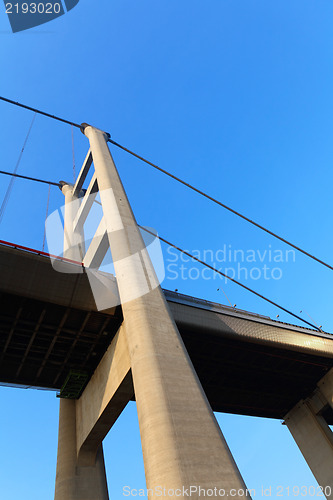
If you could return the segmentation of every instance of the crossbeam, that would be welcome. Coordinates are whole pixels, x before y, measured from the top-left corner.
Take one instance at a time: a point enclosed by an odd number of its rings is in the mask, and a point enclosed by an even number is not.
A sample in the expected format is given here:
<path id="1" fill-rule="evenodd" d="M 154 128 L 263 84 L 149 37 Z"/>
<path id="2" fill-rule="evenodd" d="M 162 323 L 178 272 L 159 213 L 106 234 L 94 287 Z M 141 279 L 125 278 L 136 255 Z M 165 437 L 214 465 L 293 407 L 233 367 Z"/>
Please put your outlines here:
<path id="1" fill-rule="evenodd" d="M 96 453 L 102 441 L 127 404 L 132 399 L 134 392 L 131 371 L 131 365 L 125 336 L 124 325 L 121 326 L 91 379 L 84 391 L 76 406 L 77 423 L 77 442 L 78 464 L 82 466 L 94 465 Z"/>
<path id="2" fill-rule="evenodd" d="M 74 219 L 73 224 L 73 231 L 80 230 L 78 229 L 82 228 L 86 220 L 90 210 L 93 205 L 96 196 L 98 192 L 98 185 L 97 180 L 95 172 L 84 196 L 81 200 L 81 204 Z"/>
<path id="3" fill-rule="evenodd" d="M 104 217 L 103 217 L 93 237 L 86 253 L 83 258 L 83 263 L 86 268 L 98 269 L 102 262 L 106 254 L 109 249 L 108 239 L 106 229 L 106 225 Z"/>
<path id="4" fill-rule="evenodd" d="M 73 195 L 74 197 L 78 197 L 80 192 L 81 192 L 83 185 L 92 164 L 92 154 L 90 149 L 89 149 L 80 171 L 78 175 L 77 179 L 73 188 Z"/>

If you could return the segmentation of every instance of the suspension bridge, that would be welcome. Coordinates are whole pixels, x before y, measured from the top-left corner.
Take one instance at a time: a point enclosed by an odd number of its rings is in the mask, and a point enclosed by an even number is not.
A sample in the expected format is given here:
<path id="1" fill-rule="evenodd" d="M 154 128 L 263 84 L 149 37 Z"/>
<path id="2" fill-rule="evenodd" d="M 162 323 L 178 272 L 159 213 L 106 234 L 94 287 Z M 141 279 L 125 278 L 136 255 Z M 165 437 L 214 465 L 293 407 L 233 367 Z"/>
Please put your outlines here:
<path id="1" fill-rule="evenodd" d="M 246 487 L 213 413 L 217 411 L 283 419 L 327 498 L 331 496 L 333 485 L 333 438 L 329 425 L 333 424 L 333 336 L 291 310 L 232 278 L 238 285 L 287 313 L 305 327 L 273 320 L 268 317 L 162 289 L 144 241 L 144 232 L 154 239 L 156 235 L 149 230 L 138 226 L 108 146 L 119 147 L 206 198 L 331 270 L 332 266 L 197 188 L 117 143 L 106 132 L 87 124 L 78 124 L 4 98 L 0 98 L 8 103 L 20 106 L 81 129 L 87 140 L 88 153 L 74 184 L 37 178 L 18 174 L 19 160 L 14 172 L 1 171 L 1 174 L 24 178 L 31 182 L 42 182 L 62 189 L 65 202 L 62 253 L 53 255 L 6 241 L 0 241 L 1 299 L 0 382 L 10 385 L 58 390 L 60 399 L 59 434 L 55 500 L 108 500 L 102 441 L 130 400 L 135 400 L 137 405 L 147 484 L 152 499 L 158 486 L 174 492 L 194 485 L 199 490 L 192 498 L 211 498 L 211 490 L 245 492 Z M 94 237 L 87 242 L 84 233 L 84 225 L 99 193 L 102 217 Z M 224 273 L 160 236 L 160 240 L 227 278 Z M 109 249 L 112 255 L 115 276 L 98 270 Z M 0 217 L 4 212 L 10 193 L 10 184 L 1 208 Z M 84 187 L 90 173 L 91 179 L 88 186 Z"/>

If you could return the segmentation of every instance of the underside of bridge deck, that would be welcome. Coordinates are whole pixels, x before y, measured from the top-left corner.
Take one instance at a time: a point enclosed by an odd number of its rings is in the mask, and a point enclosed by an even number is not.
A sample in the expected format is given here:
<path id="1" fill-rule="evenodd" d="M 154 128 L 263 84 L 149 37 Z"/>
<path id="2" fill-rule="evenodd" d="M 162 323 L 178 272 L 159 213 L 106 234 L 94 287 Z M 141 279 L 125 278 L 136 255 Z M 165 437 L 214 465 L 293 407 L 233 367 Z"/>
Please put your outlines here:
<path id="1" fill-rule="evenodd" d="M 273 321 L 268 318 L 193 299 L 171 292 L 165 292 L 171 310 L 193 364 L 214 411 L 278 418 L 282 419 L 287 412 L 301 399 L 308 396 L 316 387 L 317 383 L 333 365 L 333 336 Z M 100 313 L 94 308 L 88 281 L 85 275 L 70 274 L 62 275 L 53 270 L 48 258 L 0 246 L 0 270 L 2 278 L 0 288 L 0 382 L 4 384 L 60 390 L 73 370 L 84 375 L 82 389 L 89 380 L 122 322 L 121 305 Z M 323 414 L 329 423 L 333 423 L 333 411 L 327 408 Z M 77 286 L 86 298 L 86 307 L 82 306 L 82 300 L 77 297 Z M 48 283 L 53 292 L 48 295 L 44 292 Z"/>

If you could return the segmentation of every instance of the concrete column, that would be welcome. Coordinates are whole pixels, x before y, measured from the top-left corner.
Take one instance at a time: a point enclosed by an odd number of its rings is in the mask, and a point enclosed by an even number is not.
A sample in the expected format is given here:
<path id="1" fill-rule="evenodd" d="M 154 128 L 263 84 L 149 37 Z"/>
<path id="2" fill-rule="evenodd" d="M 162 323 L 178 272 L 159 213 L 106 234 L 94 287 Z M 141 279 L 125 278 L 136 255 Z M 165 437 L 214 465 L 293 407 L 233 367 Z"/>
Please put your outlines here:
<path id="1" fill-rule="evenodd" d="M 105 133 L 90 126 L 83 125 L 85 135 L 89 138 L 117 280 L 124 318 L 123 325 L 126 333 L 137 405 L 147 484 L 148 489 L 162 488 L 182 491 L 192 489 L 192 499 L 218 498 L 217 492 L 212 495 L 209 489 L 246 490 L 245 485 L 220 429 L 193 367 L 157 280 L 123 187 L 107 145 L 107 137 Z M 243 497 L 242 491 L 236 498 Z M 156 494 L 148 497 L 155 498 Z"/>
<path id="2" fill-rule="evenodd" d="M 323 492 L 327 498 L 332 498 L 333 494 L 333 434 L 323 417 L 315 414 L 312 406 L 311 401 L 301 401 L 285 416 L 285 423 L 290 431 L 316 479 L 319 485 L 323 488 Z"/>
<path id="3" fill-rule="evenodd" d="M 57 466 L 55 490 L 55 500 L 109 500 L 107 485 L 102 444 L 98 448 L 95 459 L 90 460 L 91 464 L 88 466 L 78 466 L 78 460 L 76 402 L 75 400 L 60 399 L 59 427 L 58 444 Z M 80 200 L 74 196 L 72 190 L 73 186 L 62 182 L 62 191 L 65 196 L 64 231 L 64 257 L 78 261 L 82 261 L 83 232 L 73 232 L 73 221 L 79 206 Z"/>
<path id="4" fill-rule="evenodd" d="M 73 185 L 61 181 L 61 189 L 65 197 L 64 226 L 64 248 L 63 257 L 80 262 L 81 263 L 84 252 L 84 246 L 83 229 L 75 231 L 73 231 L 73 222 L 80 205 L 80 198 L 73 195 Z"/>
<path id="5" fill-rule="evenodd" d="M 58 448 L 56 480 L 55 489 L 55 500 L 109 500 L 106 478 L 102 444 L 98 449 L 94 466 L 81 467 L 77 463 L 76 417 L 76 400 L 60 399 L 59 427 Z"/>

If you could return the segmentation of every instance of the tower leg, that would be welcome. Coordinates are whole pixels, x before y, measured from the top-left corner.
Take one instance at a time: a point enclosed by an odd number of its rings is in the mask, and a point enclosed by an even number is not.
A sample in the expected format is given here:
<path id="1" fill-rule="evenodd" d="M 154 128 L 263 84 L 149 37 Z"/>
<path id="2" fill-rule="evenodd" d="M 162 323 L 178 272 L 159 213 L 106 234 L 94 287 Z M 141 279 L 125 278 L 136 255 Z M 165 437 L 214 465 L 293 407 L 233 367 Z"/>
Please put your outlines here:
<path id="1" fill-rule="evenodd" d="M 323 488 L 323 492 L 327 498 L 332 498 L 333 492 L 333 433 L 322 416 L 316 415 L 309 401 L 301 401 L 285 416 L 285 422 L 294 439 L 316 479 L 319 485 Z"/>
<path id="2" fill-rule="evenodd" d="M 105 470 L 103 451 L 101 444 L 97 452 L 95 465 L 86 467 L 78 466 L 77 461 L 76 426 L 76 404 L 75 400 L 60 399 L 59 428 L 58 449 L 55 494 L 55 500 L 109 500 Z"/>
<path id="3" fill-rule="evenodd" d="M 118 284 L 124 318 L 123 324 L 128 344 L 137 406 L 149 499 L 157 496 L 199 499 L 206 498 L 219 498 L 224 495 L 238 499 L 247 496 L 246 487 L 205 395 L 159 285 L 133 214 L 107 145 L 104 132 L 87 125 L 83 131 L 89 139 L 98 182 L 105 221 Z"/>

